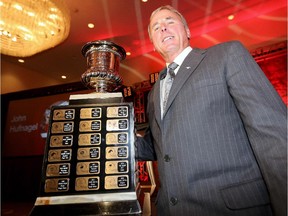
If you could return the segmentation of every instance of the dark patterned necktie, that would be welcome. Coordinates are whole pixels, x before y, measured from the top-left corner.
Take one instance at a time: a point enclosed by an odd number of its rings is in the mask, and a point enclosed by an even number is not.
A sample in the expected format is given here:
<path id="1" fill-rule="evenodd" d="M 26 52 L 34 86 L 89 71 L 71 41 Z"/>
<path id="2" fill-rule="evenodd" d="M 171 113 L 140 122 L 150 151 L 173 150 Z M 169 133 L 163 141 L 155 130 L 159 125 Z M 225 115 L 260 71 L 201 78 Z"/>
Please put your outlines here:
<path id="1" fill-rule="evenodd" d="M 168 65 L 168 70 L 165 81 L 166 82 L 164 86 L 165 89 L 164 90 L 163 107 L 163 112 L 165 111 L 168 98 L 169 94 L 173 81 L 175 77 L 175 75 L 174 71 L 178 66 L 179 65 L 174 62 L 173 62 Z"/>

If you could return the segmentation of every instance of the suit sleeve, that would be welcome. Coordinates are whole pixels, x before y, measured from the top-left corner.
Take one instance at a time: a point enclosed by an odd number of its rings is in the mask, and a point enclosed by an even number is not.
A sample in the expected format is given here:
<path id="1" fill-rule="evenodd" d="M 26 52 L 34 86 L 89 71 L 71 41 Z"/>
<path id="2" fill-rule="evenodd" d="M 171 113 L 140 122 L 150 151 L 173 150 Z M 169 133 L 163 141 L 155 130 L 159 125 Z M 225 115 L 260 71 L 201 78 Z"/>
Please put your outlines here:
<path id="1" fill-rule="evenodd" d="M 150 124 L 145 131 L 145 133 L 143 137 L 137 137 L 135 144 L 136 146 L 136 159 L 141 161 L 153 161 L 157 160 L 156 155 L 156 153 L 154 147 L 154 140 L 151 129 L 150 128 Z M 148 101 L 146 109 L 146 113 L 148 117 L 150 114 L 154 114 L 154 111 L 151 111 L 150 108 L 154 106 L 152 105 L 151 104 L 152 100 L 151 99 L 151 95 L 153 91 L 153 89 L 149 92 L 148 97 Z"/>
<path id="2" fill-rule="evenodd" d="M 267 186 L 269 192 L 274 213 L 278 216 L 287 215 L 287 131 L 286 114 L 287 110 L 285 105 L 280 97 L 263 72 L 248 51 L 238 42 L 233 42 L 228 49 L 227 56 L 227 63 L 226 78 L 228 85 L 229 91 L 240 114 L 252 148 Z"/>
<path id="3" fill-rule="evenodd" d="M 152 142 L 152 138 L 150 128 L 148 127 L 145 132 L 144 137 L 137 137 L 136 142 L 136 150 L 137 148 L 136 155 L 136 159 L 142 161 L 152 161 L 156 160 L 156 156 Z"/>

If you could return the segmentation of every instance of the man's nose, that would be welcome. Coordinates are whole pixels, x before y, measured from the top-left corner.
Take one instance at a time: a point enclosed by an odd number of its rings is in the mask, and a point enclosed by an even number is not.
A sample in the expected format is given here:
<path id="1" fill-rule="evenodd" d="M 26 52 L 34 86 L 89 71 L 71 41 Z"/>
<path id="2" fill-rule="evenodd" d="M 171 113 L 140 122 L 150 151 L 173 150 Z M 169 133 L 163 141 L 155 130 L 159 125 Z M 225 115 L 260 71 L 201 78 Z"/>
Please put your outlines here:
<path id="1" fill-rule="evenodd" d="M 166 25 L 162 25 L 161 28 L 162 33 L 163 32 L 167 30 Z"/>

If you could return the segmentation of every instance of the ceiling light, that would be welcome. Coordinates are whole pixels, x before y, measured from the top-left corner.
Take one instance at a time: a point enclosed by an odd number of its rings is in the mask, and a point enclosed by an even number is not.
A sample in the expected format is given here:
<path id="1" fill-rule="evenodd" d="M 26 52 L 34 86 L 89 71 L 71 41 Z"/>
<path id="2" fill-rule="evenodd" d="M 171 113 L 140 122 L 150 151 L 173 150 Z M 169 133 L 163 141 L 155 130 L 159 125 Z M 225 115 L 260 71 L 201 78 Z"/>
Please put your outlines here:
<path id="1" fill-rule="evenodd" d="M 18 59 L 18 62 L 22 63 L 26 62 L 22 59 Z"/>
<path id="2" fill-rule="evenodd" d="M 94 24 L 93 23 L 89 23 L 88 26 L 90 28 L 94 28 Z"/>
<path id="3" fill-rule="evenodd" d="M 66 79 L 67 77 L 64 75 L 61 76 L 62 79 Z"/>
<path id="4" fill-rule="evenodd" d="M 131 55 L 131 52 L 126 52 L 126 55 L 129 56 Z"/>
<path id="5" fill-rule="evenodd" d="M 15 1 L 7 0 L 0 0 L 0 27 L 1 49 L 1 53 L 7 55 L 19 57 L 27 57 L 56 46 L 65 40 L 68 36 L 70 28 L 70 16 L 69 11 L 65 3 L 65 0 L 13 0 Z"/>
<path id="6" fill-rule="evenodd" d="M 233 20 L 235 18 L 234 15 L 230 15 L 226 18 L 229 20 Z"/>

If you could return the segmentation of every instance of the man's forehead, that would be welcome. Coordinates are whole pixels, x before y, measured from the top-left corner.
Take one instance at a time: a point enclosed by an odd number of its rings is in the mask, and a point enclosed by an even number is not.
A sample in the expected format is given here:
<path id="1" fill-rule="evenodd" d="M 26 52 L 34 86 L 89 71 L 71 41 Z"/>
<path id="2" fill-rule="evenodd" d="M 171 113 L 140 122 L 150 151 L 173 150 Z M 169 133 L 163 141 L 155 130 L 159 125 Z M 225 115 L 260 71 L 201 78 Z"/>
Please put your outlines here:
<path id="1" fill-rule="evenodd" d="M 162 21 L 174 19 L 178 19 L 177 13 L 176 15 L 174 12 L 167 10 L 161 10 L 156 13 L 151 17 L 150 24 L 153 25 L 159 22 L 160 21 Z"/>

